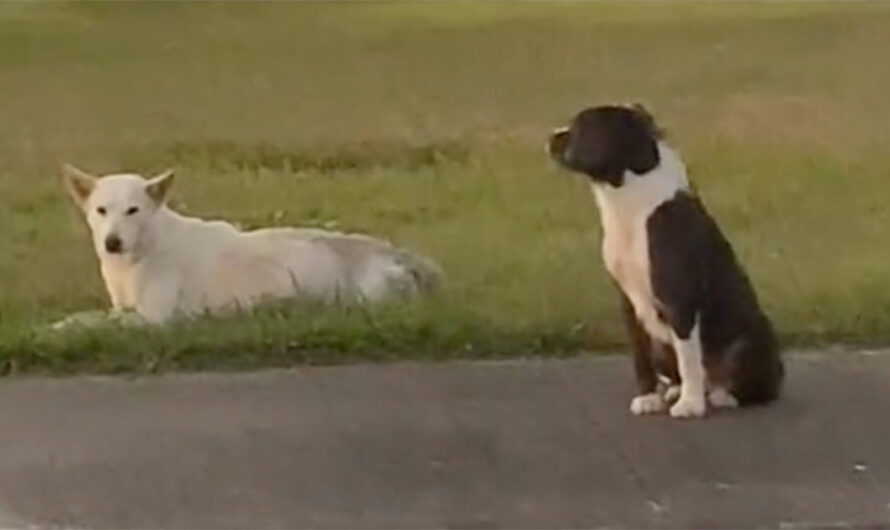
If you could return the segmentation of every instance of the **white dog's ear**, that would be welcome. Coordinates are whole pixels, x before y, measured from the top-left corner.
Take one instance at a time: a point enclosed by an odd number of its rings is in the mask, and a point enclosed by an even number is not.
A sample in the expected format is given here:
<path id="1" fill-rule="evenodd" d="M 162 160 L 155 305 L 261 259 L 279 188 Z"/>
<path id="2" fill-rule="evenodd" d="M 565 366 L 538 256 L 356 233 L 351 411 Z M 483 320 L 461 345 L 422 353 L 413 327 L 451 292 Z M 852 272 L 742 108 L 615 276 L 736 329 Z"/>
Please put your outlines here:
<path id="1" fill-rule="evenodd" d="M 174 181 L 174 174 L 173 170 L 168 170 L 149 180 L 146 186 L 146 192 L 153 201 L 159 205 L 165 201 L 168 192 Z"/>
<path id="2" fill-rule="evenodd" d="M 97 177 L 83 171 L 69 164 L 65 164 L 62 169 L 63 181 L 67 190 L 77 205 L 82 208 L 84 204 L 92 192 L 96 185 Z"/>

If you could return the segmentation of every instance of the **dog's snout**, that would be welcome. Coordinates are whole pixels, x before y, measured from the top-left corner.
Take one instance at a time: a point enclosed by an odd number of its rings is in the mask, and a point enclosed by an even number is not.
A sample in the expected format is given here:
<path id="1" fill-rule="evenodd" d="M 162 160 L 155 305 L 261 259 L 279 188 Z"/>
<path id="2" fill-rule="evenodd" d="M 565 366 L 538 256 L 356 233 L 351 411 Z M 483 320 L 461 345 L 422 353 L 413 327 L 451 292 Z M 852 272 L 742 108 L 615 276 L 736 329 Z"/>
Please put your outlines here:
<path id="1" fill-rule="evenodd" d="M 111 234 L 107 236 L 104 242 L 105 249 L 110 253 L 118 253 L 122 251 L 123 243 L 120 237 L 115 234 Z"/>
<path id="2" fill-rule="evenodd" d="M 569 127 L 562 127 L 557 129 L 556 129 L 551 133 L 546 146 L 546 150 L 551 157 L 558 160 L 562 158 L 568 142 Z"/>

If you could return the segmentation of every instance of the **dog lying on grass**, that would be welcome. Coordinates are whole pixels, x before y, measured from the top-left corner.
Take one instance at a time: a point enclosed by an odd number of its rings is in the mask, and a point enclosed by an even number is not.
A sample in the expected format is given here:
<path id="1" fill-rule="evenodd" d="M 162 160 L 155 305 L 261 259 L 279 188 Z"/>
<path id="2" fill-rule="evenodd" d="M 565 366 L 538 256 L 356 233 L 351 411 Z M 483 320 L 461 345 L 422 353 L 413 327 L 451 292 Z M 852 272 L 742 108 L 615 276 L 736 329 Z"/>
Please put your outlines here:
<path id="1" fill-rule="evenodd" d="M 771 323 L 761 310 L 753 288 L 726 238 L 689 186 L 685 166 L 676 152 L 668 146 L 650 114 L 641 106 L 601 106 L 583 110 L 574 117 L 569 126 L 552 132 L 547 149 L 560 166 L 589 177 L 603 227 L 602 253 L 605 265 L 621 294 L 624 316 L 633 347 L 638 393 L 629 406 L 635 415 L 668 412 L 675 417 L 696 417 L 704 415 L 708 404 L 716 408 L 769 402 L 778 396 L 785 372 Z M 670 387 L 663 393 L 658 391 L 658 378 L 669 381 Z"/>
<path id="2" fill-rule="evenodd" d="M 86 218 L 112 307 L 110 318 L 123 323 L 145 322 L 159 325 L 177 317 L 189 317 L 217 311 L 251 307 L 264 300 L 298 299 L 315 302 L 349 304 L 373 303 L 400 297 L 414 297 L 430 292 L 440 280 L 440 270 L 434 262 L 369 236 L 312 229 L 276 228 L 242 231 L 225 221 L 210 221 L 179 215 L 164 204 L 175 175 L 170 171 L 148 180 L 136 174 L 115 174 L 98 178 L 72 166 L 63 167 L 65 187 Z M 75 323 L 91 325 L 103 319 L 88 311 L 57 323 L 56 328 Z"/>

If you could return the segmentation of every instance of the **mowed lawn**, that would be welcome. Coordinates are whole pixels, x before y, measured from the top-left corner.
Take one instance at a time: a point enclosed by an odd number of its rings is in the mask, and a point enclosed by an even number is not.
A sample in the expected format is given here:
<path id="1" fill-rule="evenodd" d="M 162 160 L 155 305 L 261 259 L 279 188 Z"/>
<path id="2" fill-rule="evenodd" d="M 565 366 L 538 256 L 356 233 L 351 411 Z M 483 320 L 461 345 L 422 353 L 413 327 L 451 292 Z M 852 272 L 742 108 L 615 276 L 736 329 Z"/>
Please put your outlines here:
<path id="1" fill-rule="evenodd" d="M 599 261 L 597 215 L 585 182 L 555 169 L 543 152 L 546 134 L 586 104 L 640 100 L 651 108 L 685 157 L 696 187 L 737 248 L 782 336 L 791 344 L 890 342 L 890 67 L 890 5 L 879 3 L 350 3 L 23 3 L 0 4 L 0 366 L 4 371 L 97 371 L 240 367 L 290 363 L 421 357 L 552 355 L 587 349 L 613 351 L 624 342 L 614 292 Z M 375 234 L 434 257 L 447 273 L 443 294 L 428 303 L 369 311 L 284 310 L 280 308 L 157 331 L 113 331 L 49 334 L 34 329 L 74 311 L 106 307 L 106 298 L 85 228 L 61 188 L 57 169 L 66 161 L 100 174 L 124 169 L 150 174 L 172 166 L 178 173 L 172 204 L 186 213 L 225 218 L 247 226 L 279 224 L 332 227 Z"/>

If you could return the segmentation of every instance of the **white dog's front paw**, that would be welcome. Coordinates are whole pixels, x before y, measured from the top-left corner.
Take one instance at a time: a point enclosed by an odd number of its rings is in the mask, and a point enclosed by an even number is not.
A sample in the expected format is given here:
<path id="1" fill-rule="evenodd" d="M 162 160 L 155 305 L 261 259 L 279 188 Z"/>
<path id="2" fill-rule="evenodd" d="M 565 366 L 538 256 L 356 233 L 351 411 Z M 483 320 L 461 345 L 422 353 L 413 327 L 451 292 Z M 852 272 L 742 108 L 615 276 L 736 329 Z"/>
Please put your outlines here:
<path id="1" fill-rule="evenodd" d="M 710 391 L 708 395 L 708 401 L 710 405 L 716 408 L 737 408 L 739 405 L 738 401 L 730 392 L 723 388 L 718 387 Z"/>
<path id="2" fill-rule="evenodd" d="M 638 415 L 657 414 L 665 411 L 666 407 L 666 404 L 661 394 L 653 392 L 634 397 L 631 402 L 630 409 L 633 414 Z"/>
<path id="3" fill-rule="evenodd" d="M 704 397 L 698 398 L 681 397 L 670 409 L 670 415 L 675 418 L 691 418 L 704 416 L 706 409 L 706 403 Z"/>

